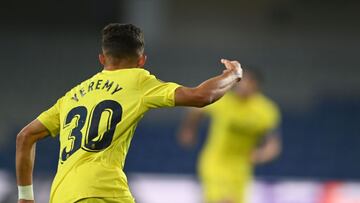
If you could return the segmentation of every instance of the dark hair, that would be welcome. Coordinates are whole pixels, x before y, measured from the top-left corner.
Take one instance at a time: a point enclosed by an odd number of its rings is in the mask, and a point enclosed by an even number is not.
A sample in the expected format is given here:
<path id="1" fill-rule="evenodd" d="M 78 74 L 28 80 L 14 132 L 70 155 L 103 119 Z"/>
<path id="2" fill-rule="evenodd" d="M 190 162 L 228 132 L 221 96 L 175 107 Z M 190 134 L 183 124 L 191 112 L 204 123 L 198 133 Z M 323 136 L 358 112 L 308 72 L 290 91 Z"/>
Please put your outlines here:
<path id="1" fill-rule="evenodd" d="M 141 55 L 144 51 L 144 35 L 141 29 L 131 24 L 126 24 L 112 23 L 104 27 L 102 31 L 102 47 L 104 54 L 113 57 L 117 59 L 131 59 L 136 58 Z"/>
<path id="2" fill-rule="evenodd" d="M 264 82 L 264 77 L 261 71 L 258 69 L 252 66 L 248 67 L 250 66 L 245 66 L 244 69 L 245 74 L 249 75 L 246 77 L 249 77 L 256 81 L 259 85 L 262 85 Z"/>

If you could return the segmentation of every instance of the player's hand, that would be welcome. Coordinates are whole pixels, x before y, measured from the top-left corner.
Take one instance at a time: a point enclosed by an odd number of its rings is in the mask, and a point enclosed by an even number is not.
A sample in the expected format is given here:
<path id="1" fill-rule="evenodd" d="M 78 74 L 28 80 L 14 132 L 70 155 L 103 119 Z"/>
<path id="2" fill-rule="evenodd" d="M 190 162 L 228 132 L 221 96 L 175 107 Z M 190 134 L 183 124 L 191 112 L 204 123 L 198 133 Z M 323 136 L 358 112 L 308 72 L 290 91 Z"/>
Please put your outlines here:
<path id="1" fill-rule="evenodd" d="M 251 154 L 251 159 L 250 159 L 253 165 L 254 163 L 255 165 L 260 163 L 261 161 L 260 162 L 260 157 L 261 157 L 259 152 L 256 150 Z"/>
<path id="2" fill-rule="evenodd" d="M 196 139 L 193 131 L 185 128 L 186 129 L 182 129 L 178 135 L 178 140 L 180 144 L 184 147 L 189 148 L 193 147 L 196 143 Z"/>
<path id="3" fill-rule="evenodd" d="M 251 158 L 251 160 L 252 164 L 256 165 L 260 165 L 265 163 L 268 162 L 266 155 L 264 155 L 264 152 L 260 150 L 256 150 L 252 153 Z"/>
<path id="4" fill-rule="evenodd" d="M 33 200 L 18 200 L 18 203 L 35 203 L 35 201 Z"/>
<path id="5" fill-rule="evenodd" d="M 221 63 L 223 63 L 224 64 L 226 68 L 225 72 L 228 71 L 233 71 L 236 76 L 237 76 L 238 80 L 239 81 L 240 81 L 243 75 L 243 71 L 241 67 L 241 64 L 237 61 L 232 61 L 225 59 L 221 59 Z"/>

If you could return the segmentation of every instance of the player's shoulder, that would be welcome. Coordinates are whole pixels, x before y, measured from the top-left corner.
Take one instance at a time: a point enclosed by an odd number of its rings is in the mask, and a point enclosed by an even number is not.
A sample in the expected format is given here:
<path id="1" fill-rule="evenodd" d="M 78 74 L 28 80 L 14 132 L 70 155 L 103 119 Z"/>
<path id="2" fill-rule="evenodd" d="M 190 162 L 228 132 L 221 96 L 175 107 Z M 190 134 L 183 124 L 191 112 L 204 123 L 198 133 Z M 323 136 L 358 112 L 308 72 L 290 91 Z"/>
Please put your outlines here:
<path id="1" fill-rule="evenodd" d="M 155 82 L 159 82 L 157 81 L 164 82 L 160 80 L 157 77 L 149 71 L 145 69 L 138 69 L 137 72 L 137 78 L 139 82 L 140 87 L 142 87 L 147 84 L 151 84 Z"/>
<path id="2" fill-rule="evenodd" d="M 123 69 L 118 71 L 119 76 L 121 76 L 121 78 L 126 78 L 134 80 L 140 80 L 140 81 L 153 76 L 149 71 L 143 68 L 130 68 L 128 69 Z M 107 73 L 109 72 L 104 72 Z"/>
<path id="3" fill-rule="evenodd" d="M 256 98 L 256 102 L 264 108 L 266 108 L 272 111 L 279 111 L 279 108 L 275 101 L 270 98 L 262 93 L 258 93 L 255 98 Z"/>
<path id="4" fill-rule="evenodd" d="M 155 77 L 150 71 L 142 68 L 136 68 L 138 69 L 134 70 L 134 74 L 135 72 L 139 77 L 139 79 L 146 79 L 150 77 Z"/>
<path id="5" fill-rule="evenodd" d="M 224 96 L 217 101 L 213 103 L 206 107 L 207 109 L 218 110 L 220 112 L 224 111 L 225 110 L 231 106 L 238 101 L 237 97 L 236 97 L 235 93 L 231 92 L 227 92 Z"/>
<path id="6" fill-rule="evenodd" d="M 230 104 L 231 105 L 238 104 L 239 100 L 239 96 L 233 91 L 230 91 L 226 93 L 219 101 L 221 104 L 227 108 L 228 108 Z"/>
<path id="7" fill-rule="evenodd" d="M 147 70 L 143 68 L 134 68 L 134 71 L 140 74 L 146 75 L 150 75 L 151 74 L 150 71 Z"/>
<path id="8" fill-rule="evenodd" d="M 143 68 L 128 68 L 130 69 L 126 69 L 126 72 L 130 74 L 146 75 L 150 75 L 150 72 L 147 70 Z"/>

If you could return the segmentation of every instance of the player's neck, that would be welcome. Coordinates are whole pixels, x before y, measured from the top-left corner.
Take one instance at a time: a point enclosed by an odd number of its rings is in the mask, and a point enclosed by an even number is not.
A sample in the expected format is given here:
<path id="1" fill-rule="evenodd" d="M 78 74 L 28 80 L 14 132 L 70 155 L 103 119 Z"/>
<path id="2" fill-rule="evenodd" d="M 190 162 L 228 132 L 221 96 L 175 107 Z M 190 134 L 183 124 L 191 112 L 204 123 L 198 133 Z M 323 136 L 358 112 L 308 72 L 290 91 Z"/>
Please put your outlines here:
<path id="1" fill-rule="evenodd" d="M 257 91 L 249 93 L 241 92 L 235 92 L 236 95 L 242 100 L 247 100 L 253 97 L 259 93 L 260 92 Z"/>

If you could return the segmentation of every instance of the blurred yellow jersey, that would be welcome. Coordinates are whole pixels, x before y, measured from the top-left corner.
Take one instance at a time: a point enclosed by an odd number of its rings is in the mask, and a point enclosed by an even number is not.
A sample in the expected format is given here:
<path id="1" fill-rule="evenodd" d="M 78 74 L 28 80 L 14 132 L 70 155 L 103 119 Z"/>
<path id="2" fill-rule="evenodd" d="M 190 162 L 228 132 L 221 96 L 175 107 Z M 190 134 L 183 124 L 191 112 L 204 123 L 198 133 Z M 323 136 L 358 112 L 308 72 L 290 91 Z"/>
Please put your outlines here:
<path id="1" fill-rule="evenodd" d="M 226 155 L 227 158 L 241 158 L 246 159 L 250 158 L 252 152 L 257 145 L 262 136 L 278 127 L 279 117 L 279 111 L 275 104 L 267 98 L 261 94 L 257 94 L 246 99 L 242 99 L 234 93 L 228 93 L 216 103 L 204 108 L 205 112 L 209 114 L 211 121 L 208 138 L 204 149 L 219 155 Z"/>
<path id="2" fill-rule="evenodd" d="M 235 202 L 242 202 L 243 195 L 247 182 L 252 178 L 252 163 L 251 159 L 252 153 L 258 145 L 262 137 L 278 127 L 279 119 L 279 111 L 275 104 L 262 94 L 257 94 L 246 99 L 242 99 L 231 91 L 218 101 L 211 105 L 203 109 L 210 116 L 211 120 L 208 136 L 204 147 L 201 153 L 198 168 L 200 177 L 204 187 L 205 196 L 208 201 L 218 201 L 225 197 L 235 197 L 232 199 L 239 199 Z"/>
<path id="3" fill-rule="evenodd" d="M 137 124 L 147 110 L 154 108 L 174 106 L 174 92 L 179 85 L 172 83 L 165 83 L 158 80 L 146 70 L 138 68 L 131 68 L 112 71 L 104 70 L 72 89 L 59 99 L 55 105 L 41 114 L 37 119 L 47 127 L 53 137 L 59 134 L 60 146 L 58 169 L 52 185 L 50 199 L 50 203 L 72 203 L 84 198 L 95 197 L 117 197 L 127 199 L 132 198 L 123 169 L 125 160 L 131 140 Z"/>

